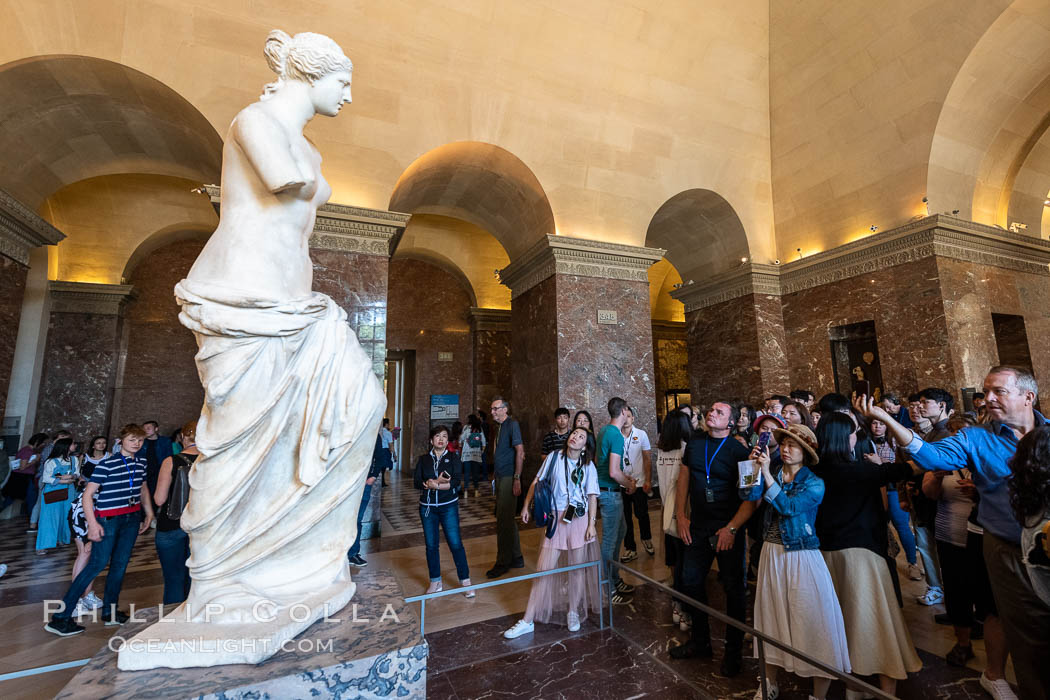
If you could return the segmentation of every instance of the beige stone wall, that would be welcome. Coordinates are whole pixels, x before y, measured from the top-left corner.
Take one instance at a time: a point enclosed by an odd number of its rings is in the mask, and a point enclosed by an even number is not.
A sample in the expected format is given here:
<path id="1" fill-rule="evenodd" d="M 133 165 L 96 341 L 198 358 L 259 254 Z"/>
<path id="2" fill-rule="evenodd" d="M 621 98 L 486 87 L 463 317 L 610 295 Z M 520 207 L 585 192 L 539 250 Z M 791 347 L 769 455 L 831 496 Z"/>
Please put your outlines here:
<path id="1" fill-rule="evenodd" d="M 805 256 L 869 235 L 871 224 L 885 231 L 927 212 L 921 198 L 927 194 L 927 170 L 942 109 L 959 72 L 981 37 L 1011 2 L 1004 0 L 961 2 L 954 0 L 897 0 L 873 3 L 810 0 L 804 3 L 776 0 L 770 2 L 772 173 L 778 258 L 795 261 L 798 247 Z M 969 198 L 963 186 L 956 195 L 935 196 L 931 191 L 931 213 L 969 208 Z M 973 145 L 964 140 L 945 145 L 944 164 L 955 164 L 968 157 L 980 161 L 984 151 L 972 155 Z M 968 112 L 990 109 L 985 95 L 969 104 Z M 1003 66 L 1019 66 L 1016 53 L 999 57 Z M 964 123 L 950 129 L 953 134 L 970 128 Z"/>
<path id="2" fill-rule="evenodd" d="M 197 184 L 189 180 L 153 175 L 110 175 L 79 181 L 56 192 L 41 205 L 40 214 L 68 237 L 58 245 L 53 261 L 51 278 L 67 281 L 120 284 L 127 270 L 153 250 L 177 240 L 205 236 L 217 226 L 218 218 L 207 196 L 190 192 Z"/>
<path id="3" fill-rule="evenodd" d="M 534 172 L 549 198 L 559 232 L 580 237 L 642 245 L 650 218 L 663 202 L 682 190 L 701 186 L 721 193 L 739 214 L 756 256 L 769 250 L 772 225 L 769 153 L 768 8 L 766 0 L 675 0 L 651 5 L 615 0 L 556 2 L 494 2 L 471 0 L 365 3 L 326 0 L 290 5 L 284 2 L 122 1 L 41 0 L 7 5 L 0 33 L 0 64 L 42 54 L 79 54 L 119 62 L 156 78 L 190 101 L 222 135 L 237 111 L 256 99 L 271 77 L 260 54 L 265 34 L 275 26 L 289 31 L 320 30 L 335 37 L 355 62 L 354 105 L 339 119 L 317 119 L 307 130 L 324 155 L 326 175 L 334 187 L 333 201 L 385 209 L 400 174 L 420 156 L 445 143 L 468 140 L 496 144 L 514 154 Z"/>

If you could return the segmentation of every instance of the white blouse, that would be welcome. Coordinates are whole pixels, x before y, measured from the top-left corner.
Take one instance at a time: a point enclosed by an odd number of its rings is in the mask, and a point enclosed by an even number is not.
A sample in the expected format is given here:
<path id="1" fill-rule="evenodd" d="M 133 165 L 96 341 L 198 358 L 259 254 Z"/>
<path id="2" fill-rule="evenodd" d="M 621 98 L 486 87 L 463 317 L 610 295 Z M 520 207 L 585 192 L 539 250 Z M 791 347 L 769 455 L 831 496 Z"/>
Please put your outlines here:
<path id="1" fill-rule="evenodd" d="M 553 476 L 553 485 L 554 505 L 556 510 L 561 511 L 566 509 L 570 501 L 575 504 L 587 506 L 587 497 L 592 495 L 597 496 L 599 492 L 596 467 L 592 461 L 584 465 L 584 474 L 581 485 L 571 483 L 572 492 L 570 497 L 569 485 L 566 480 L 566 468 L 571 480 L 571 475 L 578 463 L 568 458 L 563 456 L 562 450 L 549 453 L 536 478 L 541 481 L 545 479 L 552 464 L 556 464 Z"/>

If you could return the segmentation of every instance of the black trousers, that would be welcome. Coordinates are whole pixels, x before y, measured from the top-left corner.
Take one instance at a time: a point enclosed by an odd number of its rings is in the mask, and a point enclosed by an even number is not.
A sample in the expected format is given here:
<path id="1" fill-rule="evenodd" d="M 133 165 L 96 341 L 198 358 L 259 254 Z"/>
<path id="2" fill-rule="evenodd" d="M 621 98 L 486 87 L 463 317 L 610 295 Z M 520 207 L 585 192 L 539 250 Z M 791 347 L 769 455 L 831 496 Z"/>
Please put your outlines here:
<path id="1" fill-rule="evenodd" d="M 975 621 L 983 621 L 987 614 L 997 614 L 992 597 L 991 586 L 983 556 L 982 534 L 968 533 L 967 547 L 962 547 L 938 539 L 936 543 L 943 581 L 944 600 L 946 611 L 953 625 L 961 627 L 973 627 Z"/>
<path id="2" fill-rule="evenodd" d="M 738 532 L 730 549 L 718 553 L 712 548 L 709 539 L 726 524 L 720 523 L 691 523 L 690 533 L 693 541 L 682 551 L 680 591 L 704 605 L 708 603 L 706 584 L 713 562 L 717 559 L 719 567 L 718 579 L 726 595 L 726 611 L 729 616 L 741 622 L 745 622 L 747 597 L 745 578 L 745 540 L 743 532 Z M 709 643 L 710 635 L 708 615 L 700 612 L 690 606 L 685 607 L 692 617 L 692 639 L 702 644 Z M 727 624 L 725 649 L 726 657 L 742 655 L 743 631 Z"/>
<path id="3" fill-rule="evenodd" d="M 640 488 L 630 495 L 625 492 L 621 492 L 624 504 L 624 517 L 626 525 L 626 530 L 624 540 L 624 549 L 633 551 L 637 549 L 634 534 L 633 518 L 637 518 L 639 522 L 639 535 L 642 540 L 651 540 L 652 536 L 648 508 L 648 496 Z"/>

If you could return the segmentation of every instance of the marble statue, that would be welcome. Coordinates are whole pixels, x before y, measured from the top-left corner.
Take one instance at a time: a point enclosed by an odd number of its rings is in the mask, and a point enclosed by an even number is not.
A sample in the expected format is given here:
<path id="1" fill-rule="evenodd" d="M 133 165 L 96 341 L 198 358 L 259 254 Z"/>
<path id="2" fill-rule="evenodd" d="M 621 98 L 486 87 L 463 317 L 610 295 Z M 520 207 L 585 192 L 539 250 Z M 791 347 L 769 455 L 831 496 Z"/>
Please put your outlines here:
<path id="1" fill-rule="evenodd" d="M 175 288 L 182 324 L 194 332 L 200 349 L 195 359 L 206 394 L 196 438 L 201 455 L 190 474 L 191 497 L 180 522 L 190 537 L 192 589 L 186 602 L 124 645 L 117 660 L 120 670 L 262 662 L 315 621 L 344 607 L 354 594 L 346 554 L 356 535 L 356 517 L 385 402 L 383 391 L 342 310 L 328 296 L 312 291 L 312 267 L 308 245 L 318 207 L 327 201 L 332 191 L 321 174 L 321 156 L 302 130 L 317 113 L 334 118 L 350 99 L 352 64 L 335 42 L 323 35 L 303 32 L 292 37 L 276 29 L 266 38 L 265 57 L 278 79 L 233 119 L 223 150 L 220 223 L 186 277 Z"/>

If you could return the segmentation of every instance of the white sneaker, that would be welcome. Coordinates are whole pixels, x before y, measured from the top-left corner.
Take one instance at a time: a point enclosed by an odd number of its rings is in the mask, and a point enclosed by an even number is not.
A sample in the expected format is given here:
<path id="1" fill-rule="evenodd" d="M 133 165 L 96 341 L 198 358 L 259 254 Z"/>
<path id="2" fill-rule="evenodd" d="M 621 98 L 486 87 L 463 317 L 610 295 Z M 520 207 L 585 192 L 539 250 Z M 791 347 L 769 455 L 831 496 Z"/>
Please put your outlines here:
<path id="1" fill-rule="evenodd" d="M 435 581 L 431 582 L 426 591 L 426 594 L 429 594 L 443 591 L 443 581 Z"/>
<path id="2" fill-rule="evenodd" d="M 767 692 L 765 696 L 763 696 L 761 682 L 754 696 L 754 700 L 776 700 L 779 696 L 779 688 L 777 684 L 767 682 Z"/>
<path id="3" fill-rule="evenodd" d="M 996 700 L 1017 700 L 1017 697 L 1005 679 L 991 680 L 982 672 L 979 681 L 980 685 L 990 696 Z"/>
<path id="4" fill-rule="evenodd" d="M 514 639 L 523 635 L 531 633 L 534 631 L 534 624 L 521 619 L 513 627 L 504 632 L 503 636 L 508 639 Z"/>
<path id="5" fill-rule="evenodd" d="M 86 603 L 89 610 L 93 610 L 101 608 L 103 605 L 103 600 L 100 598 L 92 591 L 81 599 L 82 602 Z"/>
<path id="6" fill-rule="evenodd" d="M 938 604 L 942 602 L 944 597 L 942 589 L 934 587 L 928 587 L 925 594 L 916 598 L 917 602 L 922 605 L 930 606 Z"/>
<path id="7" fill-rule="evenodd" d="M 681 612 L 677 605 L 677 601 L 674 602 L 676 603 L 672 605 L 672 620 L 673 624 L 678 625 L 681 621 Z"/>
<path id="8" fill-rule="evenodd" d="M 684 611 L 681 613 L 681 617 L 679 627 L 682 632 L 687 632 L 691 630 L 692 624 L 691 615 Z"/>
<path id="9" fill-rule="evenodd" d="M 0 564 L 0 577 L 1 577 L 6 574 L 6 573 L 8 569 L 8 565 L 6 564 Z"/>
<path id="10" fill-rule="evenodd" d="M 921 568 L 916 564 L 907 564 L 907 575 L 909 579 L 917 581 L 922 580 L 923 576 Z"/>
<path id="11" fill-rule="evenodd" d="M 573 632 L 579 631 L 580 627 L 581 627 L 579 615 L 575 612 L 571 611 L 567 614 L 568 631 Z"/>
<path id="12" fill-rule="evenodd" d="M 92 608 L 85 606 L 82 598 L 76 605 L 72 613 L 72 618 L 77 618 L 90 612 Z"/>

